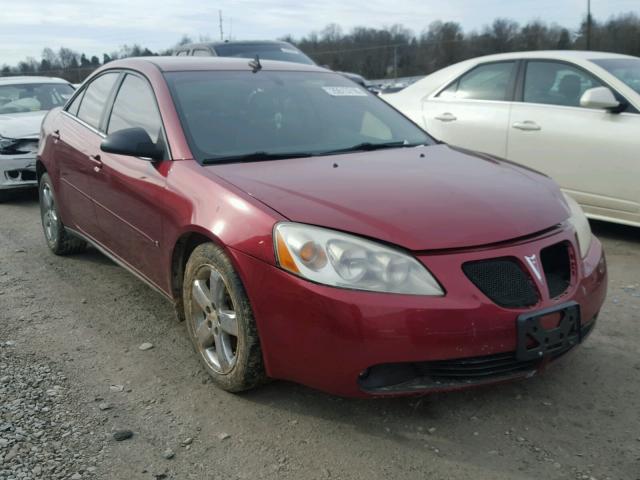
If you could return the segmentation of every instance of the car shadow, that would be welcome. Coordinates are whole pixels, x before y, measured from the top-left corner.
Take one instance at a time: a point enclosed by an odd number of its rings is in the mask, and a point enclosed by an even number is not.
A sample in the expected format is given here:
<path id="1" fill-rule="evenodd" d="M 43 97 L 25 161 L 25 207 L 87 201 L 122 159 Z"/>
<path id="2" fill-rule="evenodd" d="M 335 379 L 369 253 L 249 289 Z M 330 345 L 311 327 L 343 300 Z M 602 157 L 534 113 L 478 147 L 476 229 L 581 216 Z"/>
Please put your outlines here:
<path id="1" fill-rule="evenodd" d="M 640 228 L 630 226 L 595 220 L 591 220 L 590 222 L 594 235 L 599 238 L 617 241 L 633 242 L 635 243 L 640 242 Z"/>
<path id="2" fill-rule="evenodd" d="M 35 188 L 29 188 L 19 189 L 14 191 L 10 191 L 7 199 L 3 201 L 0 205 L 5 204 L 19 205 L 21 206 L 26 205 L 31 206 L 34 202 L 38 203 L 38 189 L 34 187 Z"/>

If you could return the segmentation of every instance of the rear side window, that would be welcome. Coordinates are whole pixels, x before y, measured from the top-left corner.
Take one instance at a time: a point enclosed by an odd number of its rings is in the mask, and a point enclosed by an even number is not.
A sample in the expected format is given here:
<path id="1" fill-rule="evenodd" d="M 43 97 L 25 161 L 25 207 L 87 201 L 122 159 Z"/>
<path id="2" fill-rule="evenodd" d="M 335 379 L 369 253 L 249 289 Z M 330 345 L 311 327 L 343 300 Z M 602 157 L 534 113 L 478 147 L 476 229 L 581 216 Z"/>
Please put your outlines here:
<path id="1" fill-rule="evenodd" d="M 177 52 L 176 56 L 187 56 L 189 52 L 188 50 L 184 50 Z"/>
<path id="2" fill-rule="evenodd" d="M 95 79 L 91 83 L 86 89 L 78 111 L 78 118 L 95 128 L 99 129 L 101 118 L 107 101 L 115 82 L 120 73 L 113 72 L 107 73 Z"/>
<path id="3" fill-rule="evenodd" d="M 84 91 L 79 93 L 76 97 L 71 103 L 67 109 L 67 112 L 75 116 L 78 114 L 79 107 L 81 102 L 84 95 Z"/>
<path id="4" fill-rule="evenodd" d="M 209 50 L 205 49 L 194 49 L 192 55 L 195 56 L 212 56 L 212 54 Z"/>
<path id="5" fill-rule="evenodd" d="M 508 100 L 510 96 L 510 87 L 515 68 L 515 62 L 499 62 L 481 65 L 463 75 L 455 82 L 442 91 L 439 96 L 446 99 L 463 99 L 484 100 L 501 101 Z"/>
<path id="6" fill-rule="evenodd" d="M 128 74 L 125 78 L 119 90 L 115 100 L 108 125 L 107 133 L 109 134 L 119 130 L 135 127 L 141 127 L 148 133 L 155 144 L 160 137 L 162 126 L 160 115 L 156 103 L 154 95 L 148 83 L 141 78 L 135 75 Z"/>
<path id="7" fill-rule="evenodd" d="M 547 61 L 531 61 L 527 64 L 523 96 L 523 102 L 566 106 L 580 107 L 580 98 L 587 89 L 603 86 L 601 82 L 583 70 L 564 63 Z"/>

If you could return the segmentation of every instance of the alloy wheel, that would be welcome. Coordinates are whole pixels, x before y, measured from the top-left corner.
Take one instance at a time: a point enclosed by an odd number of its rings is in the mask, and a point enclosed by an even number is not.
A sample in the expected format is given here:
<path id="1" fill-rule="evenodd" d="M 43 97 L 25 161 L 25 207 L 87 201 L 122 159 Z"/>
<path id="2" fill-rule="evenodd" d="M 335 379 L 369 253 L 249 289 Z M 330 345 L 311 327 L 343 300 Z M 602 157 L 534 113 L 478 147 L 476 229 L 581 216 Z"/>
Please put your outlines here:
<path id="1" fill-rule="evenodd" d="M 190 319 L 197 349 L 209 366 L 217 373 L 226 374 L 232 370 L 237 360 L 238 332 L 238 324 L 235 306 L 226 283 L 220 272 L 210 265 L 203 265 L 198 269 L 191 287 L 192 318 Z"/>
<path id="2" fill-rule="evenodd" d="M 42 190 L 41 210 L 42 220 L 46 237 L 49 242 L 55 243 L 58 236 L 58 229 L 59 227 L 58 216 L 54 198 L 50 185 L 44 183 Z"/>

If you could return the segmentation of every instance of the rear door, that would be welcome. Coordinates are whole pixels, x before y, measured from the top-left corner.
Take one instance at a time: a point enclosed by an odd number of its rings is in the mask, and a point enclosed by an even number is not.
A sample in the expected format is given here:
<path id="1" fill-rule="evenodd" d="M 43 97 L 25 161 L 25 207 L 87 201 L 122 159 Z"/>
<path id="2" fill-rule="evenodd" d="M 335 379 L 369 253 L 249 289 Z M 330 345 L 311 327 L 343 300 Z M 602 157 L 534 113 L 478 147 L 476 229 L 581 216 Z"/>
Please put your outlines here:
<path id="1" fill-rule="evenodd" d="M 640 115 L 631 111 L 616 114 L 603 110 L 580 107 L 580 98 L 586 89 L 608 85 L 591 73 L 576 65 L 566 62 L 551 60 L 530 60 L 526 63 L 518 94 L 520 101 L 513 104 L 510 121 L 507 158 L 541 171 L 551 176 L 592 215 L 612 216 L 636 222 L 640 219 L 640 189 L 637 181 L 628 180 L 640 178 L 640 163 L 638 155 L 638 133 L 640 129 Z"/>
<path id="2" fill-rule="evenodd" d="M 434 96 L 423 101 L 423 112 L 425 128 L 436 138 L 449 144 L 503 157 L 506 153 L 507 134 L 511 103 L 513 96 L 518 62 L 514 60 L 480 64 L 465 73 Z"/>
<path id="3" fill-rule="evenodd" d="M 54 134 L 55 149 L 53 154 L 55 163 L 59 169 L 60 183 L 57 187 L 64 221 L 69 226 L 94 239 L 97 230 L 96 215 L 92 199 L 91 182 L 96 164 L 94 155 L 104 136 L 99 129 L 108 100 L 119 76 L 119 72 L 107 72 L 92 80 L 61 115 L 58 129 Z"/>
<path id="4" fill-rule="evenodd" d="M 93 152 L 100 157 L 100 166 L 93 176 L 92 193 L 95 200 L 99 242 L 114 254 L 156 284 L 162 283 L 160 249 L 164 203 L 163 196 L 167 172 L 170 164 L 169 160 L 157 162 L 139 158 L 102 152 L 98 148 Z M 112 107 L 105 121 L 105 129 L 107 134 L 123 129 L 134 127 L 143 127 L 154 142 L 168 152 L 161 119 L 152 88 L 144 77 L 132 72 L 124 75 L 115 95 Z"/>

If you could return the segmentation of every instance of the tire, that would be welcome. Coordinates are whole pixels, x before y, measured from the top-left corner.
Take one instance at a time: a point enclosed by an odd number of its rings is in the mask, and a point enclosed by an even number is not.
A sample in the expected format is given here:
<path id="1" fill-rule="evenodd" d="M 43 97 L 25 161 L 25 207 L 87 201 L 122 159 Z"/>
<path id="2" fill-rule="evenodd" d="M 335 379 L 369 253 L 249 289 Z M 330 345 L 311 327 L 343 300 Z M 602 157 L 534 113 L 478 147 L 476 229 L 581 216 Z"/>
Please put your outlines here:
<path id="1" fill-rule="evenodd" d="M 195 248 L 186 265 L 183 288 L 183 297 L 186 327 L 194 347 L 207 371 L 219 387 L 230 392 L 239 392 L 251 389 L 265 382 L 266 377 L 258 333 L 250 303 L 240 279 L 229 259 L 221 248 L 211 243 L 204 243 Z"/>
<path id="2" fill-rule="evenodd" d="M 58 213 L 56 197 L 51 180 L 48 174 L 44 173 L 41 178 L 39 184 L 39 199 L 42 223 L 46 242 L 53 253 L 57 255 L 66 255 L 83 252 L 87 246 L 85 241 L 74 236 L 67 232 L 62 222 Z"/>

